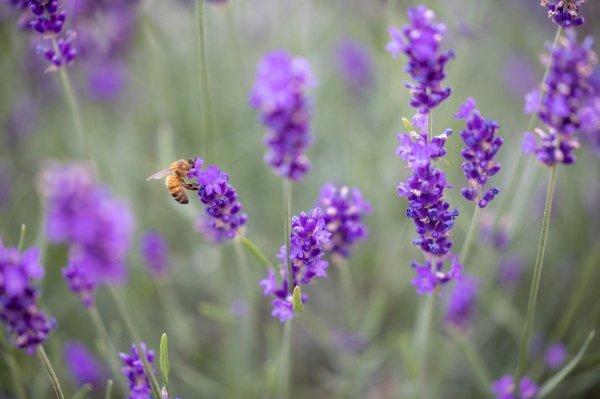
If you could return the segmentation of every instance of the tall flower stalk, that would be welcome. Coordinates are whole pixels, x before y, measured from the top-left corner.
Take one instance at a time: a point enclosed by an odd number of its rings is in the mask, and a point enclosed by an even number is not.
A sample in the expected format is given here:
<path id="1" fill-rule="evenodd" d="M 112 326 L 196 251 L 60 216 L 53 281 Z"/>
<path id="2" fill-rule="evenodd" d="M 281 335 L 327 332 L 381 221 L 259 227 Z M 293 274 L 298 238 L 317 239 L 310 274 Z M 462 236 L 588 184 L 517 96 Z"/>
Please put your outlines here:
<path id="1" fill-rule="evenodd" d="M 206 36 L 207 31 L 206 26 L 205 4 L 206 0 L 196 0 L 196 43 L 197 63 L 199 70 L 199 75 L 201 99 L 201 104 L 203 111 L 201 137 L 202 137 L 201 148 L 208 147 L 208 157 L 211 161 L 216 162 L 216 142 L 214 128 L 213 113 L 212 94 L 207 55 Z"/>

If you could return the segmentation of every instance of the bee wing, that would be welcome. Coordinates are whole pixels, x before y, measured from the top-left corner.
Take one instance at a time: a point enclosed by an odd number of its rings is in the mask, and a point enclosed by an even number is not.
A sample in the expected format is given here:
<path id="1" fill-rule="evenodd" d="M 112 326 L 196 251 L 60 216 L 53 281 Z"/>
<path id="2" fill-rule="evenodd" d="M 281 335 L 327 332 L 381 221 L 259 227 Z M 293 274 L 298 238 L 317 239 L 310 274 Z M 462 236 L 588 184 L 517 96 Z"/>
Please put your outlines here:
<path id="1" fill-rule="evenodd" d="M 147 178 L 147 181 L 155 179 L 161 179 L 165 177 L 171 173 L 172 172 L 170 168 L 163 170 L 156 173 L 152 175 Z"/>

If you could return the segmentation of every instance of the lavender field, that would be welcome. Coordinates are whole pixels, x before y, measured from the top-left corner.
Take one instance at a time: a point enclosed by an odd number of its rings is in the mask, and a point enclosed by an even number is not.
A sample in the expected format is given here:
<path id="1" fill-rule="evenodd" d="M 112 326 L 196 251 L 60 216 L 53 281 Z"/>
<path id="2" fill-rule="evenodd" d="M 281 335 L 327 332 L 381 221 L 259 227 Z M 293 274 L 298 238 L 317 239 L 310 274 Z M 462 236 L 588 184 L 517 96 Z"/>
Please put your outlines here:
<path id="1" fill-rule="evenodd" d="M 600 398 L 600 60 L 600 2 L 592 0 L 448 0 L 444 1 L 374 0 L 0 0 L 0 399 L 53 398 L 93 399 L 258 398 L 463 399 Z"/>

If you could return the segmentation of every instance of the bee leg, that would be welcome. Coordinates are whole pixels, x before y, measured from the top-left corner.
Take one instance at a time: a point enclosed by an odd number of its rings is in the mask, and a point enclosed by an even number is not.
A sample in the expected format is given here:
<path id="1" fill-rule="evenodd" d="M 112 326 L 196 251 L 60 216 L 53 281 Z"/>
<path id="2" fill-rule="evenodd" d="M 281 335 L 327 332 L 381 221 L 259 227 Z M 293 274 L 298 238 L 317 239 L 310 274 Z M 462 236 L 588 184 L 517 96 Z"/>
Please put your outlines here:
<path id="1" fill-rule="evenodd" d="M 192 183 L 182 182 L 182 186 L 188 190 L 197 191 L 198 191 L 199 187 L 200 186 L 196 183 Z"/>

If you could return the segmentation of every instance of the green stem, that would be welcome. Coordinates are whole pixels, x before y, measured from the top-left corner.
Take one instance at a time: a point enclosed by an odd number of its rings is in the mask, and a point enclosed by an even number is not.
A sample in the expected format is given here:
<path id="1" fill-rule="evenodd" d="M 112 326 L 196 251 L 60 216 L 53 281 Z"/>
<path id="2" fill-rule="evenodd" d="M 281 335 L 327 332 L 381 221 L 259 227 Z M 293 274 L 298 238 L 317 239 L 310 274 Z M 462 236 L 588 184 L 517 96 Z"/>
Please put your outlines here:
<path id="1" fill-rule="evenodd" d="M 567 310 L 563 314 L 555 330 L 552 335 L 554 339 L 559 340 L 563 337 L 573 318 L 587 290 L 589 283 L 593 281 L 593 275 L 600 263 L 600 239 L 598 239 L 594 248 L 594 249 L 588 258 L 583 269 L 579 275 L 579 278 L 573 290 L 567 306 Z"/>
<path id="2" fill-rule="evenodd" d="M 483 361 L 471 343 L 466 339 L 462 333 L 454 328 L 450 327 L 447 332 L 454 341 L 471 365 L 472 372 L 475 374 L 483 395 L 489 398 L 490 394 L 491 378 L 488 370 Z"/>
<path id="3" fill-rule="evenodd" d="M 156 378 L 147 360 L 146 354 L 142 349 L 140 344 L 141 340 L 141 336 L 133 324 L 123 297 L 120 291 L 116 286 L 109 284 L 109 290 L 116 304 L 121 317 L 129 333 L 132 340 L 133 340 L 143 364 L 145 372 L 150 382 L 152 388 L 153 394 L 156 398 L 160 398 L 160 387 Z"/>
<path id="4" fill-rule="evenodd" d="M 21 254 L 24 246 L 26 235 L 26 228 L 25 224 L 22 224 L 21 227 L 20 231 L 20 235 L 18 245 L 18 250 Z"/>
<path id="5" fill-rule="evenodd" d="M 78 102 L 76 101 L 71 82 L 65 67 L 59 68 L 59 72 L 61 83 L 70 111 L 75 132 L 78 138 L 78 150 L 81 156 L 89 155 L 89 152 L 83 127 L 81 113 Z M 52 43 L 54 50 L 58 55 L 60 52 L 56 38 L 52 38 Z"/>
<path id="6" fill-rule="evenodd" d="M 216 162 L 216 153 L 213 120 L 212 98 L 206 50 L 206 31 L 205 8 L 205 0 L 197 0 L 196 15 L 197 50 L 198 62 L 198 66 L 200 69 L 200 80 L 201 102 L 203 107 L 202 147 L 208 146 L 207 152 L 209 161 Z"/>
<path id="7" fill-rule="evenodd" d="M 292 183 L 289 179 L 283 178 L 282 181 L 282 193 L 285 219 L 284 220 L 284 228 L 286 252 L 286 270 L 288 285 L 288 290 L 291 295 L 294 289 L 293 282 L 293 278 L 292 267 L 289 255 L 290 255 L 290 244 L 291 222 L 291 214 L 292 192 Z"/>
<path id="8" fill-rule="evenodd" d="M 470 223 L 464 243 L 463 243 L 460 255 L 460 260 L 464 266 L 467 262 L 467 260 L 473 240 L 476 234 L 475 233 L 478 228 L 478 224 L 479 216 L 482 210 L 476 202 L 474 212 Z"/>
<path id="9" fill-rule="evenodd" d="M 543 219 L 542 224 L 539 243 L 534 270 L 527 309 L 525 324 L 520 346 L 517 369 L 515 375 L 516 381 L 520 381 L 528 362 L 529 349 L 535 316 L 535 311 L 540 283 L 544 256 L 550 221 L 552 203 L 555 187 L 557 170 L 555 166 L 551 166 Z"/>
<path id="10" fill-rule="evenodd" d="M 427 350 L 433 314 L 434 294 L 426 294 L 425 302 L 422 302 L 418 317 L 414 340 L 415 344 L 415 348 L 419 362 L 418 391 L 416 396 L 420 398 L 427 397 L 426 393 L 427 385 L 426 381 L 428 350 Z"/>
<path id="11" fill-rule="evenodd" d="M 285 398 L 290 398 L 290 386 L 291 364 L 291 346 L 292 340 L 293 320 L 289 320 L 284 326 L 282 340 L 280 356 L 280 368 L 279 366 L 280 375 L 278 379 L 280 382 L 278 392 L 278 397 Z"/>
<path id="12" fill-rule="evenodd" d="M 253 256 L 266 268 L 272 267 L 271 263 L 268 259 L 258 247 L 251 241 L 247 237 L 243 236 L 239 236 L 239 240 L 242 245 L 248 249 Z"/>
<path id="13" fill-rule="evenodd" d="M 121 375 L 118 363 L 116 361 L 117 352 L 111 340 L 107 329 L 102 319 L 96 306 L 92 305 L 88 310 L 90 316 L 93 324 L 96 330 L 99 334 L 103 345 L 102 352 L 103 350 L 103 355 L 109 366 L 114 376 L 123 390 L 123 392 L 126 392 L 126 387 L 123 380 L 121 379 Z"/>
<path id="14" fill-rule="evenodd" d="M 14 350 L 11 348 L 6 348 L 5 352 L 3 347 L 2 349 L 4 358 L 10 369 L 11 375 L 14 391 L 18 399 L 26 399 L 25 391 L 21 374 L 18 366 L 15 360 L 14 354 Z"/>
<path id="15" fill-rule="evenodd" d="M 513 209 L 514 205 L 514 200 L 520 199 L 522 196 L 515 195 L 517 191 L 522 186 L 524 178 L 529 175 L 523 171 L 526 159 L 524 153 L 520 150 L 516 165 L 512 172 L 508 181 L 508 191 L 501 196 L 500 202 L 494 225 L 496 225 L 499 219 L 499 217 L 505 213 L 507 209 Z M 527 132 L 531 132 L 532 129 L 537 118 L 537 112 L 532 112 L 528 123 Z M 551 61 L 551 56 L 544 72 L 541 84 L 542 91 L 551 67 Z M 563 27 L 558 26 L 552 46 L 552 54 L 558 42 Z M 520 175 L 518 182 L 513 183 L 518 174 Z M 509 202 L 509 200 L 513 200 L 508 208 L 506 206 Z M 540 103 L 542 96 L 540 92 Z"/>
<path id="16" fill-rule="evenodd" d="M 49 376 L 57 397 L 60 399 L 66 399 L 61 389 L 59 380 L 42 345 L 37 345 L 36 351 L 43 365 Z"/>

